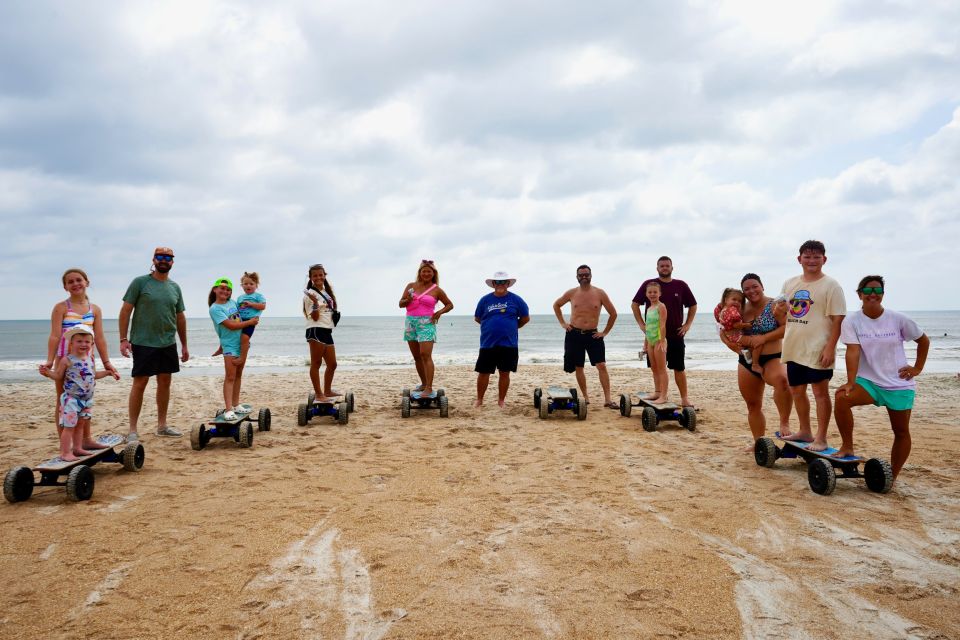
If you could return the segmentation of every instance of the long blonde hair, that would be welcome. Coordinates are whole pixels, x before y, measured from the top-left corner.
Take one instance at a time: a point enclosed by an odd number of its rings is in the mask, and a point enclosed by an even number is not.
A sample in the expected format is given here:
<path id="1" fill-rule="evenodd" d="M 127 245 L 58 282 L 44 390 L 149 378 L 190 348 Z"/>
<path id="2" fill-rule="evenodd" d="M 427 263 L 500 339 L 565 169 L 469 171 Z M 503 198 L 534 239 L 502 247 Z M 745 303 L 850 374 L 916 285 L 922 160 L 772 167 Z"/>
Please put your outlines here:
<path id="1" fill-rule="evenodd" d="M 414 282 L 420 282 L 420 272 L 424 266 L 431 268 L 433 272 L 433 277 L 431 281 L 434 284 L 439 286 L 439 274 L 437 268 L 432 260 L 422 260 L 418 268 L 416 277 Z"/>

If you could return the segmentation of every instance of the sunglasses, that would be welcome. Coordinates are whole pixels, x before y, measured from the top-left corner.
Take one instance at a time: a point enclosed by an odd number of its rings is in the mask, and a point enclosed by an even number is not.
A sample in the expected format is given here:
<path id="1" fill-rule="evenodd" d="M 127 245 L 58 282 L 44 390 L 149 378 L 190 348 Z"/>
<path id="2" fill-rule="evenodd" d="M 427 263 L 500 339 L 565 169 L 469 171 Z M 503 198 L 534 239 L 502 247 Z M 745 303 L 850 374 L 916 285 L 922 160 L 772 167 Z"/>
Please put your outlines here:
<path id="1" fill-rule="evenodd" d="M 433 265 L 435 261 L 427 259 L 422 259 L 421 262 L 421 264 Z"/>
<path id="2" fill-rule="evenodd" d="M 494 280 L 492 281 L 494 285 L 504 285 L 508 284 L 509 280 Z"/>
<path id="3" fill-rule="evenodd" d="M 867 295 L 874 294 L 881 295 L 884 293 L 884 289 L 881 285 L 881 287 L 864 287 L 859 290 L 862 294 Z"/>
<path id="4" fill-rule="evenodd" d="M 174 256 L 170 255 L 162 254 L 155 254 L 154 259 L 160 262 L 171 262 L 174 260 Z"/>

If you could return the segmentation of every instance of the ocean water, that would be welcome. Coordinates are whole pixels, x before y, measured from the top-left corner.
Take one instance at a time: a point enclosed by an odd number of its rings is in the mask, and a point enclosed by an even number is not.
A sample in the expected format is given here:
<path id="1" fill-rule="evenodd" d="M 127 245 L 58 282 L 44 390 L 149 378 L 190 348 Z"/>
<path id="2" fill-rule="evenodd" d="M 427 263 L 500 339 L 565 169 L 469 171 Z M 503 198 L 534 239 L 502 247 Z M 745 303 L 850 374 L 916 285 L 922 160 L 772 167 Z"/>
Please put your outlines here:
<path id="1" fill-rule="evenodd" d="M 402 340 L 403 316 L 361 317 L 345 316 L 334 332 L 339 366 L 348 369 L 401 367 L 412 367 L 412 359 L 406 343 Z M 259 371 L 286 371 L 306 367 L 309 361 L 302 319 L 265 317 L 256 329 L 247 366 L 249 374 Z M 39 380 L 37 367 L 45 359 L 49 320 L 24 320 L 20 321 L 0 321 L 0 382 Z M 932 340 L 925 373 L 960 373 L 960 311 L 906 312 L 917 321 Z M 446 316 L 441 319 L 433 360 L 439 365 L 471 365 L 475 362 L 479 341 L 479 327 L 470 316 Z M 520 364 L 562 364 L 563 332 L 553 315 L 534 315 L 520 333 Z M 693 369 L 734 370 L 737 358 L 719 341 L 712 318 L 701 312 L 687 336 L 687 367 Z M 222 360 L 211 356 L 218 345 L 209 317 L 188 319 L 188 340 L 192 360 L 181 367 L 184 374 L 216 374 L 222 372 Z M 638 356 L 642 335 L 631 314 L 620 315 L 613 331 L 606 339 L 607 362 L 610 367 L 645 367 Z M 112 361 L 121 372 L 129 369 L 132 361 L 119 356 L 117 320 L 108 318 L 104 323 Z M 906 351 L 911 361 L 915 354 L 915 344 L 909 343 Z M 842 361 L 842 344 L 838 359 Z"/>

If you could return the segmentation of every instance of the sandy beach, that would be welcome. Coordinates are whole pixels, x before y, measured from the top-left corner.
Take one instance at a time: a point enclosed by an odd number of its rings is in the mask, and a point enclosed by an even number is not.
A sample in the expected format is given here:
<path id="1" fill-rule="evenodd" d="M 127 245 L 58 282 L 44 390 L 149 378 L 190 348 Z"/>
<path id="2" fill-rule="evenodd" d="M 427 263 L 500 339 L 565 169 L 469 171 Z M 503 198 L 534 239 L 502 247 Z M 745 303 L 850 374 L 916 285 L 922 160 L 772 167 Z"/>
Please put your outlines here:
<path id="1" fill-rule="evenodd" d="M 691 394 L 700 408 L 695 433 L 668 422 L 655 433 L 644 432 L 636 411 L 630 419 L 601 406 L 596 374 L 588 371 L 594 401 L 584 423 L 567 414 L 539 420 L 531 401 L 534 386 L 576 384 L 556 367 L 528 366 L 515 375 L 505 410 L 497 408 L 490 390 L 485 407 L 474 409 L 475 375 L 468 367 L 442 368 L 436 378 L 451 400 L 449 419 L 430 411 L 400 419 L 400 388 L 411 385 L 412 369 L 338 372 L 337 386 L 356 393 L 356 411 L 344 427 L 325 417 L 297 427 L 296 410 L 308 391 L 306 372 L 250 375 L 245 381 L 245 401 L 272 409 L 272 428 L 245 450 L 225 438 L 193 452 L 189 439 L 162 439 L 152 435 L 156 409 L 147 403 L 143 424 L 146 465 L 137 474 L 106 464 L 95 466 L 96 490 L 90 502 L 70 503 L 62 488 L 37 488 L 28 502 L 1 505 L 0 637 L 6 638 L 841 638 L 960 638 L 960 465 L 956 423 L 960 380 L 943 374 L 922 376 L 912 422 L 913 452 L 891 494 L 873 494 L 861 480 L 839 480 L 832 496 L 818 496 L 808 489 L 805 464 L 787 459 L 763 469 L 741 450 L 751 440 L 732 372 L 690 371 Z M 5 416 L 0 468 L 35 464 L 56 454 L 51 382 L 3 385 Z M 180 377 L 175 379 L 170 422 L 186 431 L 218 406 L 220 377 Z M 128 379 L 98 383 L 93 431 L 125 433 Z M 859 454 L 887 459 L 892 438 L 885 410 L 856 409 Z M 650 387 L 647 371 L 611 370 L 614 394 Z M 773 426 L 775 412 L 768 393 L 765 413 Z"/>

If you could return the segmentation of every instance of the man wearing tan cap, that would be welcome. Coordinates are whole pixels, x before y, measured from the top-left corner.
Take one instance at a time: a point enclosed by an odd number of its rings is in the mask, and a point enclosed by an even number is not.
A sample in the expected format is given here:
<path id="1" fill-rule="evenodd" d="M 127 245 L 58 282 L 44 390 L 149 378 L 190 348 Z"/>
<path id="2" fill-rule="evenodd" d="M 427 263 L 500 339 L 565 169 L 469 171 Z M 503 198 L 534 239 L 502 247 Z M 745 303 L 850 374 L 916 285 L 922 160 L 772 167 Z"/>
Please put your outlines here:
<path id="1" fill-rule="evenodd" d="M 181 361 L 185 362 L 189 359 L 184 301 L 180 287 L 168 277 L 173 264 L 174 252 L 170 247 L 157 247 L 154 252 L 151 273 L 134 278 L 127 289 L 119 315 L 120 352 L 125 358 L 133 354 L 132 383 L 128 404 L 130 431 L 127 437 L 127 442 L 139 440 L 137 428 L 145 390 L 151 376 L 157 377 L 157 410 L 158 418 L 157 435 L 179 437 L 182 433 L 167 424 L 167 411 L 169 402 L 172 374 L 180 371 L 175 336 L 179 336 L 182 349 Z"/>

